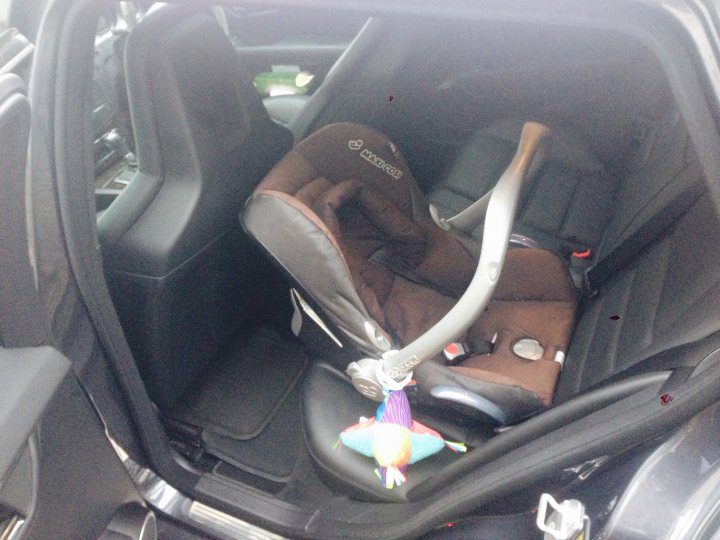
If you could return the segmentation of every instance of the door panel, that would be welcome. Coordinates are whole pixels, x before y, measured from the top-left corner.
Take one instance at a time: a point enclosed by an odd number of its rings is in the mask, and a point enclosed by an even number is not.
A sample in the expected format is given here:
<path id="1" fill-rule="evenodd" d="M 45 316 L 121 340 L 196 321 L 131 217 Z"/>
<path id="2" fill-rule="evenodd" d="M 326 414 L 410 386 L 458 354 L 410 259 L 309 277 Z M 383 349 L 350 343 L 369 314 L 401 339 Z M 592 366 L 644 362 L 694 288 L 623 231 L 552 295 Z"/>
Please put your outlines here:
<path id="1" fill-rule="evenodd" d="M 7 63 L 0 66 L 0 245 L 4 246 L 0 254 L 0 538 L 98 538 L 114 518 L 116 524 L 133 504 L 134 509 L 143 502 L 105 434 L 103 425 L 73 374 L 70 361 L 50 346 L 47 321 L 38 298 L 33 268 L 30 262 L 25 191 L 26 160 L 30 127 L 31 112 L 22 79 L 10 71 L 20 72 L 27 67 L 26 60 L 0 55 Z"/>
<path id="2" fill-rule="evenodd" d="M 105 436 L 102 424 L 70 371 L 70 362 L 57 351 L 49 347 L 0 349 L 0 371 L 3 390 L 0 394 L 0 537 L 14 530 L 15 538 L 98 538 L 118 512 L 123 513 L 125 505 L 142 503 L 140 497 Z"/>
<path id="3" fill-rule="evenodd" d="M 2 448 L 0 452 L 0 482 L 7 477 L 17 458 L 23 451 L 28 439 L 59 386 L 69 371 L 69 361 L 49 347 L 0 349 L 0 373 L 2 373 L 2 392 L 0 392 L 0 434 L 2 434 Z"/>
<path id="4" fill-rule="evenodd" d="M 21 528 L 32 512 L 36 482 L 37 452 L 31 451 L 29 441 L 42 415 L 69 371 L 70 365 L 68 361 L 49 347 L 0 349 L 0 371 L 1 375 L 0 408 L 0 537 L 5 538 L 8 531 Z"/>

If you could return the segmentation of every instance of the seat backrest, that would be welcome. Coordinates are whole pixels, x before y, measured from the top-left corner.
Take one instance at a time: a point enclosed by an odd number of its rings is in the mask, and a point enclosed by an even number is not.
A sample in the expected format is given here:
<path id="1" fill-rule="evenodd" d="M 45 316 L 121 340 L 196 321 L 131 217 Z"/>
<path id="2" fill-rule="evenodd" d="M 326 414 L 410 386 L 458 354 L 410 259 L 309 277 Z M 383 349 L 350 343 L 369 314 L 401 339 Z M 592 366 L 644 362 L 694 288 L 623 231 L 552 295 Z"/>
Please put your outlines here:
<path id="1" fill-rule="evenodd" d="M 660 352 L 704 338 L 720 329 L 720 282 L 717 271 L 720 260 L 720 221 L 709 197 L 705 195 L 698 200 L 683 217 L 602 285 L 598 296 L 587 302 L 570 344 L 565 368 L 559 381 L 555 400 L 561 400 L 638 366 Z M 694 183 L 704 181 L 687 133 L 675 115 L 670 114 L 660 125 L 653 148 L 641 161 L 632 165 L 620 188 L 615 210 L 598 253 L 600 259 L 660 211 L 680 193 Z"/>
<path id="2" fill-rule="evenodd" d="M 514 232 L 530 237 L 543 247 L 561 253 L 568 253 L 577 248 L 596 248 L 602 236 L 611 209 L 617 182 L 615 176 L 608 173 L 579 132 L 559 122 L 547 122 L 553 129 L 553 142 L 549 156 L 543 166 L 531 176 L 519 203 Z M 451 217 L 467 207 L 493 188 L 515 153 L 525 119 L 511 118 L 491 123 L 475 133 L 458 149 L 449 167 L 442 173 L 428 190 L 428 197 L 444 217 Z"/>
<path id="3" fill-rule="evenodd" d="M 634 153 L 634 157 L 626 170 L 614 199 L 614 210 L 597 251 L 596 259 L 602 258 L 646 223 L 661 209 L 685 190 L 694 182 L 701 179 L 700 168 L 688 133 L 677 109 L 670 109 L 660 120 L 647 123 L 645 134 Z"/>
<path id="4" fill-rule="evenodd" d="M 103 248 L 112 246 L 115 259 L 125 264 L 133 264 L 133 271 L 162 276 L 204 245 L 209 236 L 217 236 L 219 229 L 232 225 L 240 207 L 267 169 L 289 149 L 291 137 L 288 131 L 272 122 L 265 111 L 249 76 L 245 73 L 231 44 L 212 15 L 184 6 L 168 6 L 147 16 L 128 36 L 125 51 L 125 68 L 136 149 L 141 174 L 100 218 L 99 231 Z M 152 211 L 146 211 L 152 202 Z"/>
<path id="5" fill-rule="evenodd" d="M 236 255 L 244 249 L 237 227 L 237 213 L 258 182 L 292 144 L 291 132 L 269 120 L 250 78 L 241 67 L 237 54 L 215 18 L 205 11 L 188 6 L 168 5 L 148 15 L 132 31 L 126 42 L 125 67 L 139 173 L 100 218 L 98 226 L 109 283 L 125 330 L 155 400 L 162 405 L 171 404 L 220 346 L 223 337 L 235 327 L 239 318 L 252 316 L 252 286 L 245 283 L 249 264 Z"/>
<path id="6" fill-rule="evenodd" d="M 347 96 L 349 80 L 358 73 L 362 71 L 362 64 L 378 45 L 379 39 L 387 29 L 383 19 L 369 18 L 328 72 L 321 84 L 306 101 L 288 124 L 298 142 L 323 125 L 336 121 L 335 109 L 332 105 L 337 98 Z"/>

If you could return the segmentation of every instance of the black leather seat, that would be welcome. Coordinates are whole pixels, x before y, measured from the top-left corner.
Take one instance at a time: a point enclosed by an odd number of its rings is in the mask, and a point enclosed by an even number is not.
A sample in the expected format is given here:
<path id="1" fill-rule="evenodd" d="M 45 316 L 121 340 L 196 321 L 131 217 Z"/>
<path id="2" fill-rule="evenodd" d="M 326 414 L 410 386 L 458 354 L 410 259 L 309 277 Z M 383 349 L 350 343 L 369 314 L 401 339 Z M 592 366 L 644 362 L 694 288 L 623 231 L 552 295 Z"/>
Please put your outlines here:
<path id="1" fill-rule="evenodd" d="M 389 490 L 385 489 L 375 474 L 372 460 L 347 448 L 337 444 L 339 434 L 348 427 L 357 423 L 360 416 L 371 417 L 378 404 L 364 397 L 354 390 L 345 374 L 326 364 L 319 363 L 312 366 L 306 377 L 303 394 L 302 408 L 305 438 L 310 453 L 323 472 L 323 476 L 329 484 L 342 492 L 349 493 L 358 498 L 372 500 L 406 500 L 408 493 L 415 487 L 430 479 L 434 473 L 457 460 L 458 456 L 447 448 L 429 459 L 423 460 L 411 466 L 406 483 Z"/>
<path id="2" fill-rule="evenodd" d="M 534 240 L 538 246 L 568 255 L 572 250 L 597 249 L 609 220 L 617 189 L 618 177 L 608 172 L 581 135 L 571 128 L 557 123 L 549 125 L 553 131 L 553 143 L 550 154 L 544 165 L 533 175 L 523 194 L 515 223 L 514 232 Z M 509 119 L 495 122 L 474 133 L 461 147 L 447 169 L 428 190 L 427 197 L 438 209 L 443 217 L 449 217 L 465 209 L 492 188 L 514 153 L 523 123 L 523 119 Z"/>
<path id="3" fill-rule="evenodd" d="M 186 6 L 169 5 L 150 13 L 132 31 L 126 43 L 125 68 L 139 170 L 129 185 L 99 219 L 98 228 L 109 286 L 126 335 L 153 399 L 160 407 L 170 407 L 245 318 L 256 316 L 261 278 L 254 278 L 253 245 L 237 228 L 237 216 L 242 204 L 273 163 L 292 146 L 290 131 L 272 122 L 234 50 L 215 18 L 206 12 Z"/>

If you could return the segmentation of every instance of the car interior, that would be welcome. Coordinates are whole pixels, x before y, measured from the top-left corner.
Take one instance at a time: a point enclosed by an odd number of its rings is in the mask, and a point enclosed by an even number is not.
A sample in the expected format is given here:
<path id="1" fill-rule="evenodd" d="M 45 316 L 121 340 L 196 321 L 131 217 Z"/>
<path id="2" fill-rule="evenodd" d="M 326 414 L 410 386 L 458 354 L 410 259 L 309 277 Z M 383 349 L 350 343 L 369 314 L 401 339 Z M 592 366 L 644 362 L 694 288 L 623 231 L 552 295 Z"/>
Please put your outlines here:
<path id="1" fill-rule="evenodd" d="M 276 503 L 348 523 L 356 535 L 379 533 L 349 516 L 378 515 L 377 523 L 424 511 L 434 534 L 451 534 L 447 523 L 474 515 L 474 532 L 532 534 L 537 499 L 543 491 L 584 496 L 594 523 L 603 525 L 612 496 L 593 498 L 594 485 L 609 481 L 601 472 L 581 483 L 567 465 L 633 462 L 657 446 L 664 435 L 613 438 L 645 401 L 663 407 L 658 398 L 715 366 L 720 316 L 720 221 L 705 184 L 705 171 L 671 78 L 656 50 L 622 28 L 506 18 L 483 21 L 332 10 L 235 6 L 204 8 L 175 4 L 135 7 L 129 5 L 110 9 L 100 19 L 95 44 L 92 123 L 98 236 L 107 285 L 144 384 L 177 455 L 191 469 Z M 342 430 L 373 414 L 383 393 L 375 378 L 379 359 L 395 368 L 394 379 L 412 372 L 415 384 L 407 389 L 414 418 L 469 449 L 464 455 L 446 449 L 408 468 L 406 482 L 389 490 L 377 479 L 374 461 L 336 444 Z M 525 483 L 493 492 L 493 480 L 515 464 Z M 227 505 L 245 516 L 269 513 L 228 494 Z M 323 525 L 309 517 L 303 535 L 321 535 Z M 446 354 L 452 342 L 465 347 L 459 356 Z M 618 497 L 627 485 L 619 482 L 610 489 Z"/>

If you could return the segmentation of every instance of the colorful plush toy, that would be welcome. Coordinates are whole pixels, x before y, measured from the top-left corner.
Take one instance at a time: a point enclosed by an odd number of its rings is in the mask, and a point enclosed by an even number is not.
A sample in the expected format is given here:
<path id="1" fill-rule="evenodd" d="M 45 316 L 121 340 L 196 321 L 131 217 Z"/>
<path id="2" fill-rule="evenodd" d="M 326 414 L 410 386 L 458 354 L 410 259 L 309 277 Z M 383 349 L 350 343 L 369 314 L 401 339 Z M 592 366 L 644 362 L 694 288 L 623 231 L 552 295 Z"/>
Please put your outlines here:
<path id="1" fill-rule="evenodd" d="M 377 409 L 375 418 L 361 418 L 359 423 L 344 430 L 340 435 L 339 442 L 348 447 L 368 457 L 374 457 L 378 467 L 374 470 L 387 490 L 402 485 L 406 480 L 404 473 L 409 465 L 439 452 L 445 445 L 457 452 L 467 451 L 464 445 L 445 441 L 440 434 L 418 422 L 412 420 L 408 399 L 403 389 L 385 391 L 386 397 Z"/>

